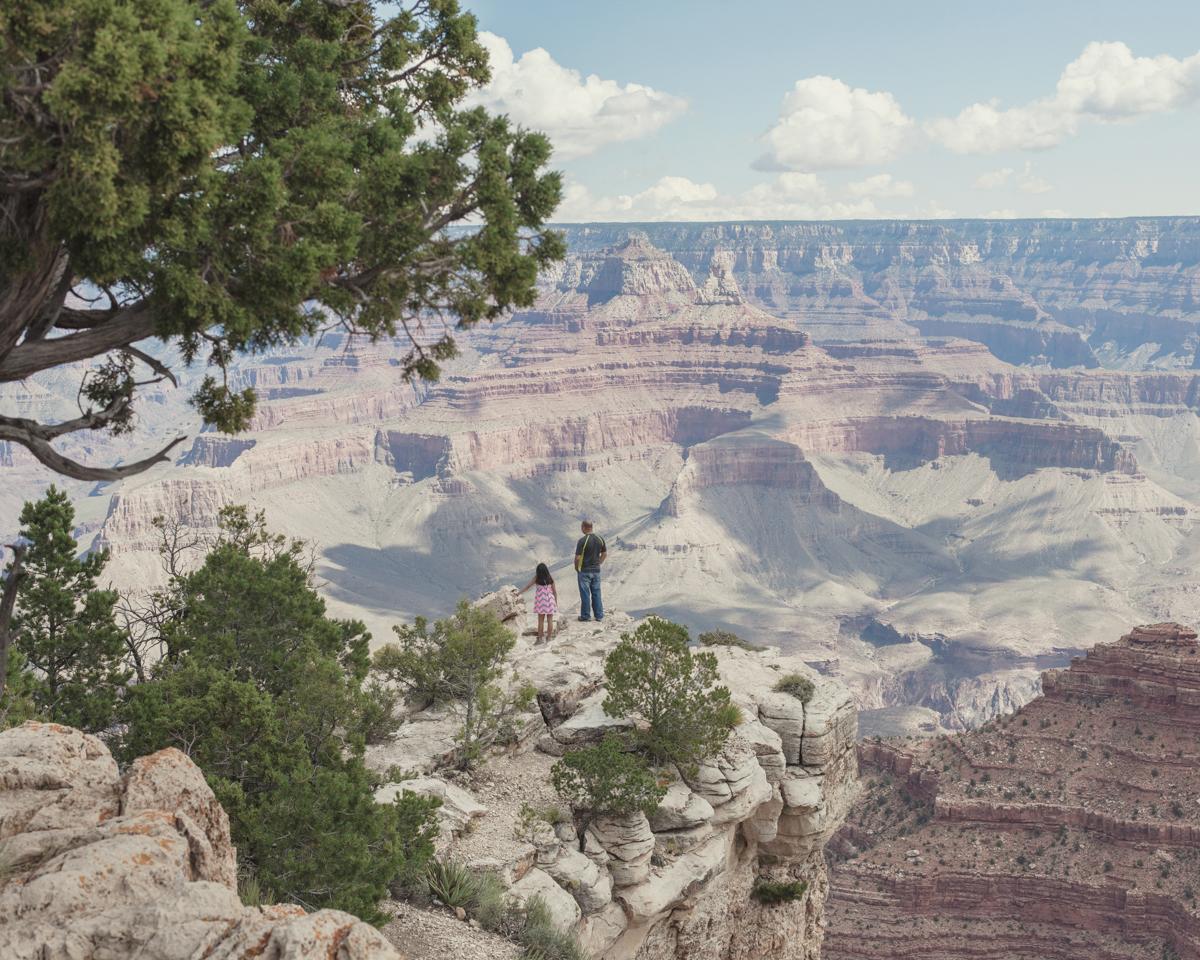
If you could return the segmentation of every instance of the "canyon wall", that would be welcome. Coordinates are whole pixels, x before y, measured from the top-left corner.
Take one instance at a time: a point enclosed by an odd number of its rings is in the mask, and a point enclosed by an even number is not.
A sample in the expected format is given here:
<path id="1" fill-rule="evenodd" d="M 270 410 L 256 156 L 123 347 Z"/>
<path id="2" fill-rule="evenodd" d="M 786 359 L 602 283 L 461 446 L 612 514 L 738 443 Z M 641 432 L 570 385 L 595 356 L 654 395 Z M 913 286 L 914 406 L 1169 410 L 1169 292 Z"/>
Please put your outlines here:
<path id="1" fill-rule="evenodd" d="M 861 740 L 857 752 L 867 789 L 830 847 L 834 858 L 826 958 L 876 956 L 913 958 L 1054 956 L 1068 958 L 1141 956 L 1147 951 L 1185 958 L 1200 957 L 1200 916 L 1194 895 L 1200 887 L 1200 777 L 1200 652 L 1195 631 L 1173 623 L 1135 628 L 1115 642 L 1094 645 L 1064 669 L 1043 674 L 1043 694 L 1015 713 L 953 738 Z"/>
<path id="2" fill-rule="evenodd" d="M 699 280 L 716 260 L 726 265 L 748 302 L 773 315 L 797 320 L 819 340 L 857 340 L 870 337 L 955 337 L 978 341 L 1006 362 L 1067 366 L 1192 367 L 1200 337 L 1200 219 L 1190 217 L 1107 220 L 1023 220 L 867 221 L 830 223 L 626 224 L 571 225 L 564 228 L 573 253 L 585 256 L 635 235 L 670 253 Z"/>

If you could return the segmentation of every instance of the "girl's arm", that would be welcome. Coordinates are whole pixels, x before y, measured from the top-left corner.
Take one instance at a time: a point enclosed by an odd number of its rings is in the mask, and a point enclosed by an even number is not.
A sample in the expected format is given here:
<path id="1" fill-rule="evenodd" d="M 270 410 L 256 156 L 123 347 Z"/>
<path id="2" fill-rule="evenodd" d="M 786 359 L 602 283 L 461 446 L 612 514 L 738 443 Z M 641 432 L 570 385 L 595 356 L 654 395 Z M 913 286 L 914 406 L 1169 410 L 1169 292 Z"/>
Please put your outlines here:
<path id="1" fill-rule="evenodd" d="M 519 591 L 519 594 L 526 592 L 536 581 L 536 574 L 526 585 L 526 586 Z"/>
<path id="2" fill-rule="evenodd" d="M 551 584 L 554 597 L 557 606 L 557 593 L 556 584 L 552 582 Z"/>

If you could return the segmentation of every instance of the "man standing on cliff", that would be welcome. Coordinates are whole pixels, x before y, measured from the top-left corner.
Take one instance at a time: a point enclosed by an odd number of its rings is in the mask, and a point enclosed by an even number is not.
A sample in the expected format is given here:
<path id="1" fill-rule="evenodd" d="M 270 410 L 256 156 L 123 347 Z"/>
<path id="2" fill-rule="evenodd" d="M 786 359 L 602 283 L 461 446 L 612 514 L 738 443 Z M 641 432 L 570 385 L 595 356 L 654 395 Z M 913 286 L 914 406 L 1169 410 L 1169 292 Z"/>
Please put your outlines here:
<path id="1" fill-rule="evenodd" d="M 578 540 L 575 552 L 575 563 L 581 600 L 581 610 L 580 621 L 587 622 L 591 620 L 593 609 L 596 621 L 601 621 L 603 617 L 601 594 L 601 576 L 600 569 L 607 556 L 606 545 L 603 539 L 594 533 L 592 521 L 584 520 L 581 525 L 582 537 Z"/>

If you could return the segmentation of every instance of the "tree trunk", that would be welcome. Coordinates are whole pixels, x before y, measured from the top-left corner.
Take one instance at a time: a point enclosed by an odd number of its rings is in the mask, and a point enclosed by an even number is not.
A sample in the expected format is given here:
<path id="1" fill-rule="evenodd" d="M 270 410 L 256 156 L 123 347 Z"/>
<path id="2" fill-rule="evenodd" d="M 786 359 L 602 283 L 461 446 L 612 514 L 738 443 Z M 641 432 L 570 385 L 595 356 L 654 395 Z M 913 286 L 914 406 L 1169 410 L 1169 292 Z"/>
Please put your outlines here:
<path id="1" fill-rule="evenodd" d="M 11 641 L 10 626 L 14 610 L 18 586 L 24 574 L 23 563 L 27 548 L 25 543 L 10 546 L 14 553 L 14 559 L 4 583 L 3 591 L 0 595 L 0 696 L 7 695 L 7 672 L 8 652 Z"/>
<path id="2" fill-rule="evenodd" d="M 11 195 L 4 204 L 2 221 L 29 226 L 28 231 L 1 228 L 12 240 L 28 245 L 33 255 L 33 263 L 29 269 L 13 276 L 0 266 L 0 362 L 8 356 L 26 331 L 39 331 L 44 337 L 46 324 L 41 321 L 48 308 L 56 314 L 67 291 L 61 288 L 67 268 L 67 256 L 65 248 L 47 238 L 48 213 L 39 191 L 33 191 L 34 197 L 22 194 Z"/>

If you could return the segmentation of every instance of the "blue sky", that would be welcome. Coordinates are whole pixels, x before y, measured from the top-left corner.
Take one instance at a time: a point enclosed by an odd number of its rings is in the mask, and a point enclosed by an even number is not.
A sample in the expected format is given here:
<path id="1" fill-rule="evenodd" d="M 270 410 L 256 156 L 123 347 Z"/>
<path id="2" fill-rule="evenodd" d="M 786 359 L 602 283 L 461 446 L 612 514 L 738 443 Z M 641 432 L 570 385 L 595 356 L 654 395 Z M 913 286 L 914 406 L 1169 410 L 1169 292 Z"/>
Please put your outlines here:
<path id="1" fill-rule="evenodd" d="M 902 216 L 1122 216 L 1200 214 L 1200 2 L 1175 2 L 843 3 L 839 4 L 667 2 L 552 3 L 545 0 L 468 0 L 492 53 L 496 77 L 475 101 L 551 135 L 558 149 L 552 165 L 565 172 L 568 189 L 558 220 L 696 220 Z"/>

